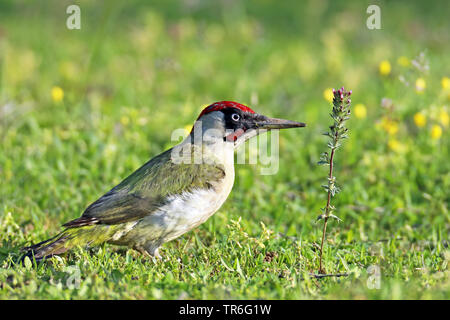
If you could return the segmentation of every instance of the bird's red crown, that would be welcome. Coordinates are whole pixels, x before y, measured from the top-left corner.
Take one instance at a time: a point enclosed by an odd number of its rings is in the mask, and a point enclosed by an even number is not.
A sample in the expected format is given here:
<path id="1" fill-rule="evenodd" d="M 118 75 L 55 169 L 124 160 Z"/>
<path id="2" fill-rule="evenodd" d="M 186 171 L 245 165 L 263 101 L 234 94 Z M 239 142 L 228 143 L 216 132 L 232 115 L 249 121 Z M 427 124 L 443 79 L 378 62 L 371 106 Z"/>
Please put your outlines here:
<path id="1" fill-rule="evenodd" d="M 228 108 L 232 108 L 239 109 L 242 111 L 251 113 L 255 113 L 252 109 L 242 104 L 236 102 L 230 101 L 219 101 L 221 102 L 216 102 L 206 107 L 200 114 L 198 118 L 198 119 L 204 115 L 215 111 L 219 111 Z"/>

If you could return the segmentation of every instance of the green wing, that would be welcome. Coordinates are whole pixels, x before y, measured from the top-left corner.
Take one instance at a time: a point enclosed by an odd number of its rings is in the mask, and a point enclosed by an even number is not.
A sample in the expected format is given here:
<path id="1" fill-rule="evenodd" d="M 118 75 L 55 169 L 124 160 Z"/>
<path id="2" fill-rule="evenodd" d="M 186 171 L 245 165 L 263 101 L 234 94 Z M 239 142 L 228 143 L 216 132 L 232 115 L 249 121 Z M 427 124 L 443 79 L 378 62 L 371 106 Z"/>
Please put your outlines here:
<path id="1" fill-rule="evenodd" d="M 219 181 L 225 177 L 225 172 L 223 166 L 219 164 L 174 163 L 171 158 L 172 148 L 149 161 L 119 184 L 88 207 L 80 218 L 73 220 L 63 225 L 67 227 L 77 227 L 95 224 L 117 224 L 134 221 L 153 213 L 157 208 L 164 204 L 168 196 L 175 195 L 198 188 L 203 189 L 212 188 L 212 182 Z"/>

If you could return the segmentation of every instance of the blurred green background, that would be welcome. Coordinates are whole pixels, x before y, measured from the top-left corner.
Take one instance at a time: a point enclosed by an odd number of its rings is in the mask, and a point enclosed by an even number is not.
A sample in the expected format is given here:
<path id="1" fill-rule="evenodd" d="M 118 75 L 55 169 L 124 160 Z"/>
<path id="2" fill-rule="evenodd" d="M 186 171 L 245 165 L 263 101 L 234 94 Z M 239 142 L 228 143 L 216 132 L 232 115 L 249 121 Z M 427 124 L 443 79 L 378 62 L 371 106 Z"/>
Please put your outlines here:
<path id="1" fill-rule="evenodd" d="M 360 298 L 449 298 L 448 265 L 450 254 L 448 247 L 450 187 L 449 161 L 450 43 L 449 1 L 201 1 L 22 1 L 2 0 L 0 4 L 0 298 Z M 169 138 L 176 127 L 188 129 L 204 106 L 219 100 L 237 100 L 264 114 L 306 122 L 309 127 L 280 133 L 280 169 L 276 175 L 262 176 L 258 165 L 238 165 L 235 187 L 224 207 L 205 224 L 164 247 L 165 261 L 155 266 L 131 252 L 108 246 L 86 252 L 79 250 L 52 264 L 32 269 L 14 264 L 22 246 L 45 239 L 59 231 L 61 224 L 79 216 L 84 208 L 150 158 L 175 144 Z M 335 174 L 342 192 L 333 200 L 342 223 L 330 223 L 324 263 L 328 273 L 349 272 L 347 279 L 306 280 L 308 272 L 317 272 L 321 225 L 313 222 L 326 202 L 326 194 L 320 186 L 326 182 L 326 169 L 317 165 L 320 154 L 326 150 L 327 139 L 321 135 L 331 123 L 330 88 L 343 86 L 353 90 L 353 114 L 349 123 L 350 137 L 337 153 Z M 62 270 L 72 264 L 81 269 L 81 289 L 73 290 L 53 284 L 68 277 Z M 81 30 L 68 30 L 66 8 L 73 3 L 81 7 Z M 376 3 L 381 9 L 381 30 L 368 30 L 366 7 Z M 372 277 L 370 265 L 381 268 L 381 288 L 371 289 L 367 281 Z"/>

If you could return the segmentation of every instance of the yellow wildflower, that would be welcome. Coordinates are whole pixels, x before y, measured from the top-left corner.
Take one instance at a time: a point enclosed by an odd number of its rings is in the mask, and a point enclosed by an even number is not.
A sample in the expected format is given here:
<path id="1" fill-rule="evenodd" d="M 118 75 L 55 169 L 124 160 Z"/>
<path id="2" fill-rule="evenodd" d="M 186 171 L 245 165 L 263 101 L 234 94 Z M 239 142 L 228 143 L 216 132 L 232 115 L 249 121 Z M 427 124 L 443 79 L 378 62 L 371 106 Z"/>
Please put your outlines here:
<path id="1" fill-rule="evenodd" d="M 361 119 L 366 117 L 367 113 L 367 112 L 366 108 L 364 104 L 359 103 L 359 104 L 356 105 L 354 109 L 354 113 L 356 117 Z"/>
<path id="2" fill-rule="evenodd" d="M 445 90 L 448 89 L 450 89 L 450 78 L 446 77 L 443 77 L 441 81 L 442 88 Z"/>
<path id="3" fill-rule="evenodd" d="M 401 144 L 398 140 L 394 139 L 389 139 L 388 144 L 389 149 L 390 149 L 395 152 L 401 152 L 405 150 L 405 146 Z"/>
<path id="4" fill-rule="evenodd" d="M 450 120 L 450 119 L 449 115 L 445 109 L 442 109 L 439 114 L 439 119 L 442 125 L 445 127 L 449 126 Z"/>
<path id="5" fill-rule="evenodd" d="M 53 86 L 51 90 L 51 95 L 52 99 L 54 102 L 58 102 L 62 101 L 64 97 L 64 93 L 63 89 L 57 86 Z"/>
<path id="6" fill-rule="evenodd" d="M 390 135 L 395 135 L 398 131 L 399 128 L 397 122 L 389 119 L 387 118 L 383 118 L 381 123 L 381 127 Z"/>
<path id="7" fill-rule="evenodd" d="M 431 138 L 435 140 L 437 140 L 441 138 L 442 134 L 442 128 L 438 125 L 433 125 L 431 129 Z"/>
<path id="8" fill-rule="evenodd" d="M 408 67 L 410 64 L 410 62 L 408 58 L 404 56 L 400 56 L 397 60 L 397 62 L 400 66 L 404 67 Z"/>
<path id="9" fill-rule="evenodd" d="M 416 126 L 420 128 L 425 126 L 426 124 L 426 118 L 424 114 L 420 112 L 419 112 L 414 115 L 414 122 Z"/>
<path id="10" fill-rule="evenodd" d="M 323 91 L 323 96 L 325 100 L 331 103 L 333 100 L 334 96 L 332 88 L 328 88 Z"/>
<path id="11" fill-rule="evenodd" d="M 418 78 L 415 83 L 416 91 L 418 93 L 423 93 L 424 89 L 425 91 L 426 85 L 426 81 L 422 78 Z"/>
<path id="12" fill-rule="evenodd" d="M 398 129 L 398 124 L 396 122 L 392 121 L 388 127 L 387 132 L 391 135 L 395 135 L 398 131 L 399 127 Z"/>
<path id="13" fill-rule="evenodd" d="M 385 60 L 383 60 L 379 65 L 379 71 L 381 75 L 386 76 L 390 74 L 391 70 L 391 65 L 389 61 Z"/>

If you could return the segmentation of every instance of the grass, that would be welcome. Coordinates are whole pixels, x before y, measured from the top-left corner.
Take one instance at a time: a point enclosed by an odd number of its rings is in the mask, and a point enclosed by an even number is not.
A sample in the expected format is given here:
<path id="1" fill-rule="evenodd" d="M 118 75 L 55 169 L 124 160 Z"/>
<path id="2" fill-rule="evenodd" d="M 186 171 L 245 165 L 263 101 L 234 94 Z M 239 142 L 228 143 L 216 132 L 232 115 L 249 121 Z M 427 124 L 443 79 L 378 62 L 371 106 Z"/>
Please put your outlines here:
<path id="1" fill-rule="evenodd" d="M 366 29 L 366 4 L 362 2 L 312 2 L 299 6 L 296 1 L 241 3 L 224 2 L 217 6 L 204 2 L 155 1 L 151 6 L 139 1 L 98 3 L 81 0 L 82 30 L 67 30 L 64 1 L 1 1 L 0 16 L 0 299 L 247 299 L 449 299 L 448 250 L 450 169 L 448 113 L 449 95 L 444 79 L 450 75 L 449 26 L 445 2 L 424 3 L 407 1 L 381 2 L 382 30 Z M 22 247 L 45 239 L 59 232 L 61 224 L 79 216 L 84 208 L 150 158 L 177 143 L 169 140 L 173 130 L 191 125 L 204 104 L 226 99 L 239 101 L 266 115 L 307 122 L 306 129 L 281 132 L 279 169 L 276 175 L 260 175 L 261 165 L 237 165 L 235 187 L 222 209 L 199 228 L 162 247 L 163 261 L 156 264 L 127 249 L 110 245 L 85 250 L 80 247 L 67 255 L 37 266 L 15 264 Z M 342 224 L 330 220 L 324 252 L 324 266 L 328 273 L 348 272 L 345 278 L 312 279 L 307 275 L 318 270 L 321 225 L 314 223 L 328 195 L 320 188 L 327 169 L 316 165 L 327 141 L 321 134 L 327 130 L 331 105 L 323 96 L 329 87 L 351 87 L 354 113 L 348 124 L 350 136 L 337 155 L 335 170 L 342 191 L 334 202 Z M 428 71 L 414 66 L 413 59 L 430 66 Z M 417 120 L 416 114 L 424 115 L 425 123 Z M 416 57 L 425 52 L 423 61 Z"/>

